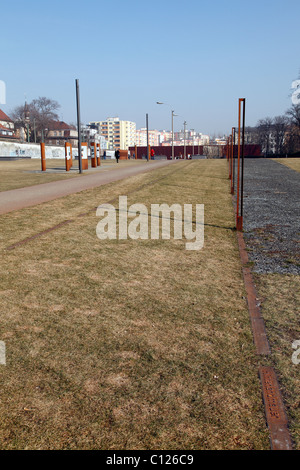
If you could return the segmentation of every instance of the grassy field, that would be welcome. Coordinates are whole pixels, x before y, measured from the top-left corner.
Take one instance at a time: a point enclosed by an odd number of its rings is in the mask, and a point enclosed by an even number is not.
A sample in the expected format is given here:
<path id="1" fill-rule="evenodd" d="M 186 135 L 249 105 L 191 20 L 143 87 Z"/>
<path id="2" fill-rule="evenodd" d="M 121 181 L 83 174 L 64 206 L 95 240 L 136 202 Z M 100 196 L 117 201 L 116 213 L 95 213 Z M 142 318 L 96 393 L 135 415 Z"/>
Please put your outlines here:
<path id="1" fill-rule="evenodd" d="M 288 167 L 296 171 L 300 172 L 300 158 L 281 158 L 277 159 L 274 159 L 275 161 L 287 166 Z"/>
<path id="2" fill-rule="evenodd" d="M 1 216 L 1 317 L 0 340 L 5 341 L 7 353 L 7 365 L 0 367 L 0 448 L 8 449 L 269 449 L 269 436 L 265 421 L 258 371 L 259 360 L 254 349 L 238 251 L 226 161 L 208 160 L 185 162 L 33 207 Z M 149 208 L 151 203 L 205 203 L 205 245 L 201 251 L 185 251 L 185 240 L 128 240 L 100 241 L 96 236 L 97 217 L 94 208 L 119 196 L 128 194 L 128 203 L 143 203 Z M 11 250 L 6 249 L 13 244 L 67 220 L 71 222 L 51 232 L 46 233 Z"/>
<path id="3" fill-rule="evenodd" d="M 117 165 L 116 161 L 106 160 L 101 160 L 101 167 L 92 170 L 89 160 L 89 170 L 85 170 L 81 176 L 78 172 L 78 161 L 74 161 L 72 170 L 68 172 L 65 171 L 65 159 L 46 159 L 46 165 L 47 169 L 46 172 L 41 172 L 41 163 L 40 159 L 31 159 L 29 160 L 0 161 L 1 178 L 0 179 L 0 191 L 4 191 L 14 189 L 65 179 L 84 176 L 92 173 L 96 171 L 107 170 L 105 171 L 116 169 Z M 144 164 L 146 160 L 132 160 L 124 161 L 120 160 L 117 168 L 124 166 L 130 166 L 138 164 Z M 54 168 L 58 171 L 53 172 Z"/>

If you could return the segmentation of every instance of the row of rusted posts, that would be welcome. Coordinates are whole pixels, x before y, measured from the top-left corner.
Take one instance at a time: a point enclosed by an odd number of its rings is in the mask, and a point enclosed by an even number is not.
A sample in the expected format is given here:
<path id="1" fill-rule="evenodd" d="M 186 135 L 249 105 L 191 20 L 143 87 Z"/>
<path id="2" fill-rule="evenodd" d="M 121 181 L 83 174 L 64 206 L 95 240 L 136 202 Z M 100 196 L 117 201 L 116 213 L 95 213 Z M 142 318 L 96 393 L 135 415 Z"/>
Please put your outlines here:
<path id="1" fill-rule="evenodd" d="M 101 165 L 100 153 L 101 151 L 99 142 L 98 145 L 95 141 L 90 144 L 91 164 L 92 168 L 96 168 L 96 167 Z M 88 168 L 88 143 L 84 142 L 81 142 L 81 158 L 82 170 L 87 170 Z"/>
<path id="2" fill-rule="evenodd" d="M 236 193 L 236 228 L 239 232 L 243 230 L 243 204 L 244 182 L 244 158 L 245 136 L 245 108 L 246 98 L 240 98 L 238 105 L 238 140 L 237 145 L 238 149 L 237 160 L 237 170 Z M 228 161 L 229 173 L 229 178 L 231 182 L 231 194 L 234 195 L 235 191 L 235 163 L 236 157 L 235 153 L 236 137 L 236 129 L 234 126 L 230 135 L 227 140 L 227 147 L 226 156 Z"/>
<path id="3" fill-rule="evenodd" d="M 101 165 L 101 151 L 100 144 L 95 142 L 90 143 L 91 165 L 93 169 Z M 73 165 L 72 145 L 68 141 L 65 144 L 65 161 L 66 171 L 70 171 Z M 81 146 L 81 153 L 82 169 L 84 170 L 88 169 L 88 143 L 82 141 Z M 45 147 L 45 143 L 41 143 L 41 170 L 46 172 L 46 160 Z"/>
<path id="4" fill-rule="evenodd" d="M 147 150 L 147 161 L 151 160 L 151 146 L 148 142 L 147 148 L 146 146 Z M 137 159 L 138 158 L 137 145 L 135 145 L 135 157 L 133 158 Z"/>

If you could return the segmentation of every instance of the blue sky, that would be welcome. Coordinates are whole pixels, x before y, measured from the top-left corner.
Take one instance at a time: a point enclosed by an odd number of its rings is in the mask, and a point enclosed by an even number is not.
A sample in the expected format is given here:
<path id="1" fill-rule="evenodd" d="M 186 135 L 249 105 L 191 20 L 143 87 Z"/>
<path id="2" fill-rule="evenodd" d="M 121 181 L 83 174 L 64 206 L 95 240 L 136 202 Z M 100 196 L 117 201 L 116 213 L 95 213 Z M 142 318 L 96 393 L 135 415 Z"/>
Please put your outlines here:
<path id="1" fill-rule="evenodd" d="M 299 28 L 300 0 L 253 0 L 247 2 L 243 0 L 203 0 L 191 1 L 165 0 L 145 2 L 135 0 L 85 1 L 56 0 L 40 2 L 35 0 L 5 2 L 1 5 L 0 54 L 0 80 L 5 80 L 7 92 L 6 105 L 0 106 L 7 114 L 16 106 L 23 103 L 26 95 L 28 101 L 43 95 L 56 100 L 61 104 L 60 118 L 68 122 L 76 122 L 75 79 L 80 80 L 82 122 L 101 120 L 117 115 L 122 119 L 135 121 L 138 127 L 145 127 L 145 114 L 149 113 L 149 127 L 155 129 L 171 129 L 171 108 L 180 116 L 174 118 L 174 130 L 183 129 L 183 122 L 187 120 L 187 127 L 208 134 L 229 133 L 237 121 L 238 98 L 246 98 L 246 125 L 255 125 L 258 119 L 283 114 L 291 104 L 291 84 L 300 74 L 300 49 Z M 163 101 L 171 106 L 156 105 L 156 101 Z"/>

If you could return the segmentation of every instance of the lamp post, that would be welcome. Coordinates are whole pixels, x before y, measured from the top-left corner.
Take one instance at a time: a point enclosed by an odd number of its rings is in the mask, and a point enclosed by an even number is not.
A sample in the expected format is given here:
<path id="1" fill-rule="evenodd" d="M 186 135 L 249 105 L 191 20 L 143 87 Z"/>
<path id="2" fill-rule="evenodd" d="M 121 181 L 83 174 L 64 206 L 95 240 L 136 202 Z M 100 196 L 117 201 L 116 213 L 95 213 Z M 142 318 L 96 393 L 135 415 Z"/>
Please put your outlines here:
<path id="1" fill-rule="evenodd" d="M 149 127 L 148 118 L 148 114 L 146 114 L 146 124 L 147 140 L 147 159 L 148 163 L 150 159 L 149 150 Z"/>
<path id="2" fill-rule="evenodd" d="M 194 157 L 194 131 L 196 130 L 192 129 L 191 128 L 192 138 L 192 154 Z"/>
<path id="3" fill-rule="evenodd" d="M 179 116 L 176 114 L 175 113 L 173 109 L 171 112 L 171 117 L 172 135 L 172 159 L 174 159 L 174 116 Z M 167 104 L 166 105 L 171 107 L 170 105 L 166 103 L 160 102 L 157 101 L 156 104 L 161 105 Z"/>
<path id="4" fill-rule="evenodd" d="M 186 159 L 186 124 L 187 124 L 185 120 L 183 124 L 184 124 L 184 159 Z"/>

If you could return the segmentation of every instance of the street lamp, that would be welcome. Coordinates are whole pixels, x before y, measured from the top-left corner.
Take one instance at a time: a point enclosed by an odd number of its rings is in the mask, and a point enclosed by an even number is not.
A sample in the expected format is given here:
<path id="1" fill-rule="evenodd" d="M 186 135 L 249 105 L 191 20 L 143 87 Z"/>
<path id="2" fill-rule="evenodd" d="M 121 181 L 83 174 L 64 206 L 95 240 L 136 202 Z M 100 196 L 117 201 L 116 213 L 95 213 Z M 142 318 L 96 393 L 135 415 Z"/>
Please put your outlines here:
<path id="1" fill-rule="evenodd" d="M 187 124 L 185 120 L 183 124 L 184 124 L 184 159 L 186 159 L 186 124 Z"/>
<path id="2" fill-rule="evenodd" d="M 193 151 L 192 155 L 194 156 L 194 131 L 196 130 L 192 129 L 191 128 L 192 134 L 192 153 Z"/>
<path id="3" fill-rule="evenodd" d="M 172 115 L 171 113 L 172 132 L 172 159 L 174 159 L 174 116 L 178 116 L 179 115 L 175 114 L 174 110 L 171 111 Z M 164 104 L 171 107 L 169 104 L 157 101 L 156 104 L 160 105 L 164 105 Z"/>
<path id="4" fill-rule="evenodd" d="M 148 118 L 148 114 L 146 114 L 146 125 L 147 141 L 147 159 L 148 163 L 150 159 L 149 144 L 149 129 Z"/>

